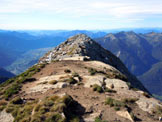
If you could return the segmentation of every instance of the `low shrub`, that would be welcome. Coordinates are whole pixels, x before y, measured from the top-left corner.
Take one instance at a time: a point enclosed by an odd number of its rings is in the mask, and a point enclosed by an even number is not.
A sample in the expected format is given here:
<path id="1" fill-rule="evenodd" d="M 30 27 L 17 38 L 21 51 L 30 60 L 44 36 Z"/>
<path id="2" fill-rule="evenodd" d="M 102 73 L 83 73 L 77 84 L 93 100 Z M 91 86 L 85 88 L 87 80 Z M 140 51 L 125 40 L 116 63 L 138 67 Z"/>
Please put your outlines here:
<path id="1" fill-rule="evenodd" d="M 56 112 L 54 113 L 53 113 L 44 121 L 47 122 L 65 122 L 65 118 L 63 118 L 61 114 Z"/>
<path id="2" fill-rule="evenodd" d="M 109 122 L 104 120 L 103 121 L 100 117 L 96 117 L 94 122 Z"/>
<path id="3" fill-rule="evenodd" d="M 113 93 L 116 93 L 116 91 L 108 88 L 107 89 L 106 87 L 105 92 Z"/>
<path id="4" fill-rule="evenodd" d="M 72 73 L 72 77 L 80 77 L 78 73 L 74 72 Z"/>
<path id="5" fill-rule="evenodd" d="M 11 102 L 11 103 L 16 104 L 22 104 L 23 102 L 23 100 L 19 97 L 14 98 Z"/>
<path id="6" fill-rule="evenodd" d="M 139 89 L 137 88 L 132 87 L 131 90 L 135 91 L 139 91 Z"/>
<path id="7" fill-rule="evenodd" d="M 82 78 L 78 73 L 74 72 L 72 74 L 73 79 L 75 77 L 77 77 L 79 80 L 80 82 L 82 80 Z"/>
<path id="8" fill-rule="evenodd" d="M 71 70 L 67 69 L 65 69 L 64 72 L 67 73 L 71 73 Z"/>
<path id="9" fill-rule="evenodd" d="M 72 122 L 80 122 L 80 121 L 79 117 L 76 116 L 74 117 L 69 121 Z"/>
<path id="10" fill-rule="evenodd" d="M 114 108 L 115 111 L 119 111 L 120 109 L 120 107 L 116 106 Z"/>
<path id="11" fill-rule="evenodd" d="M 20 90 L 21 88 L 21 84 L 17 84 L 15 82 L 12 86 L 7 89 L 6 90 L 4 94 L 5 99 L 9 99 L 9 96 L 10 98 L 13 94 L 17 94 Z"/>
<path id="12" fill-rule="evenodd" d="M 90 75 L 95 75 L 97 72 L 97 70 L 92 68 L 88 68 L 88 73 L 89 71 Z"/>
<path id="13" fill-rule="evenodd" d="M 4 101 L 0 101 L 0 106 L 2 105 L 6 105 L 6 112 L 11 113 L 14 118 L 14 122 L 63 122 L 67 121 L 72 122 L 78 122 L 81 120 L 77 116 L 74 111 L 76 110 L 75 105 L 76 107 L 76 102 L 73 100 L 71 96 L 67 95 L 66 95 L 62 97 L 56 96 L 48 97 L 44 99 L 40 102 L 38 100 L 30 101 L 26 101 L 26 103 L 24 104 L 20 104 L 21 102 L 21 98 L 17 97 L 15 98 L 8 104 Z M 65 113 L 65 117 L 61 115 Z M 34 110 L 34 112 L 32 111 Z M 32 113 L 33 112 L 33 115 Z"/>
<path id="14" fill-rule="evenodd" d="M 114 106 L 114 99 L 113 99 L 110 97 L 106 99 L 105 103 L 106 105 L 110 105 L 110 107 Z"/>
<path id="15" fill-rule="evenodd" d="M 11 104 L 9 104 L 6 108 L 6 112 L 9 113 L 11 113 L 18 107 Z"/>
<path id="16" fill-rule="evenodd" d="M 34 111 L 37 112 L 40 110 L 41 106 L 40 104 L 37 104 L 35 107 Z"/>
<path id="17" fill-rule="evenodd" d="M 137 118 L 132 111 L 130 114 L 131 117 L 134 121 L 138 119 Z"/>
<path id="18" fill-rule="evenodd" d="M 66 107 L 66 104 L 64 103 L 59 103 L 57 104 L 51 108 L 51 112 L 55 112 L 56 111 L 60 113 L 63 112 Z"/>
<path id="19" fill-rule="evenodd" d="M 71 78 L 65 79 L 64 78 L 63 82 L 68 82 L 69 84 L 73 84 L 77 83 L 77 79 L 76 81 L 73 77 L 69 77 Z"/>
<path id="20" fill-rule="evenodd" d="M 106 105 L 110 105 L 110 107 L 114 107 L 118 107 L 119 110 L 119 108 L 127 106 L 126 105 L 124 102 L 117 100 L 114 99 L 110 97 L 106 99 L 105 103 Z M 117 108 L 114 108 L 116 109 L 117 109 Z"/>
<path id="21" fill-rule="evenodd" d="M 95 84 L 92 86 L 93 90 L 93 91 L 97 91 L 98 93 L 102 93 L 103 91 L 102 87 L 96 84 Z"/>
<path id="22" fill-rule="evenodd" d="M 46 100 L 44 103 L 45 106 L 50 107 L 54 105 L 54 102 L 51 100 Z"/>
<path id="23" fill-rule="evenodd" d="M 49 99 L 55 102 L 59 99 L 59 96 L 54 95 L 56 96 L 51 96 Z"/>
<path id="24" fill-rule="evenodd" d="M 41 106 L 39 110 L 40 115 L 41 114 L 44 114 L 48 112 L 49 112 L 49 108 L 44 106 Z"/>
<path id="25" fill-rule="evenodd" d="M 23 83 L 36 81 L 36 78 L 26 78 L 23 82 Z"/>
<path id="26" fill-rule="evenodd" d="M 124 103 L 131 103 L 131 104 L 135 103 L 138 99 L 139 98 L 126 98 L 122 100 Z"/>
<path id="27" fill-rule="evenodd" d="M 146 92 L 143 92 L 143 95 L 148 98 L 152 97 Z"/>

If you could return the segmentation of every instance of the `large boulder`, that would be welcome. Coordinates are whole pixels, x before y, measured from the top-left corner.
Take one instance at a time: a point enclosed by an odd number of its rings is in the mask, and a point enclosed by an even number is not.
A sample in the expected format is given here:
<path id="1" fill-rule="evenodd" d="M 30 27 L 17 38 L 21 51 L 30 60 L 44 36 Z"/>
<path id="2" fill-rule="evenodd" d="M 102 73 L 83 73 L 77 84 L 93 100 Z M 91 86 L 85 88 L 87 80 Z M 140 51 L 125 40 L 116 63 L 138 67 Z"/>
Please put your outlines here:
<path id="1" fill-rule="evenodd" d="M 129 88 L 126 82 L 119 79 L 111 79 L 107 78 L 105 81 L 106 85 L 106 87 L 111 89 L 112 85 L 114 88 L 115 89 L 124 89 L 128 90 Z"/>
<path id="2" fill-rule="evenodd" d="M 134 122 L 134 121 L 128 111 L 117 111 L 116 114 L 129 120 L 132 122 Z"/>
<path id="3" fill-rule="evenodd" d="M 84 87 L 90 88 L 92 86 L 96 84 L 100 86 L 102 86 L 102 82 L 104 81 L 104 76 L 85 76 L 83 77 L 87 80 L 86 81 L 84 85 Z"/>

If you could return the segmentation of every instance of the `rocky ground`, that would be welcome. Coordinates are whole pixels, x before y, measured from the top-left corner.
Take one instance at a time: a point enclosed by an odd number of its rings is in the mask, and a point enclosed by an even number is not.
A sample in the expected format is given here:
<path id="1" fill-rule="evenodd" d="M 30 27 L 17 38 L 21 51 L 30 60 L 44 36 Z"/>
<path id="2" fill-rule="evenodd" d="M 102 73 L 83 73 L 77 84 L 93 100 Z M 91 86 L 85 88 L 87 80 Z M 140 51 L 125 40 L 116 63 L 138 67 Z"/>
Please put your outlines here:
<path id="1" fill-rule="evenodd" d="M 158 121 L 158 116 L 154 115 L 152 111 L 155 105 L 161 106 L 160 102 L 153 98 L 149 98 L 145 96 L 143 91 L 130 89 L 126 82 L 120 79 L 120 76 L 117 80 L 112 74 L 112 78 L 107 78 L 103 72 L 110 71 L 106 73 L 119 72 L 119 71 L 111 66 L 101 62 L 97 61 L 57 61 L 46 65 L 40 72 L 36 73 L 33 77 L 37 79 L 36 81 L 24 84 L 22 89 L 19 95 L 22 99 L 29 100 L 37 99 L 41 100 L 48 96 L 57 95 L 59 96 L 68 94 L 81 105 L 78 108 L 80 116 L 84 122 L 94 122 L 96 117 L 100 117 L 102 120 L 106 120 L 109 122 L 129 122 L 134 121 L 131 114 L 136 117 L 135 121 L 150 122 L 154 122 Z M 115 110 L 114 107 L 110 107 L 110 105 L 105 105 L 105 100 L 110 97 L 116 100 L 122 101 L 126 100 L 135 99 L 134 103 L 128 103 L 128 107 L 121 107 L 120 110 Z M 99 93 L 99 92 L 93 90 L 92 86 L 96 84 L 102 87 L 102 82 L 105 77 L 106 87 L 110 87 L 108 88 L 117 92 L 103 92 Z M 75 78 L 77 82 L 73 84 L 63 81 L 59 81 L 74 76 L 74 73 L 77 74 L 74 78 Z M 96 73 L 92 75 L 88 69 L 93 67 L 96 71 Z M 51 81 L 57 81 L 57 83 L 51 83 Z M 104 71 L 102 72 L 97 72 L 98 71 Z"/>

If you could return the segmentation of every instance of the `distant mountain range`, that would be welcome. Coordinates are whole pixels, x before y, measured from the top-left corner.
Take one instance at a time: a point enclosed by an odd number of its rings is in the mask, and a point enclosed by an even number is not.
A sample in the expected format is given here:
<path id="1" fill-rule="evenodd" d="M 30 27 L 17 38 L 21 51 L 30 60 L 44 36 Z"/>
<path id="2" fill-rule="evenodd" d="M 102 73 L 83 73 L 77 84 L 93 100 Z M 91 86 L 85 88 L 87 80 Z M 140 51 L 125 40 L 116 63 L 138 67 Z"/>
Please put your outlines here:
<path id="1" fill-rule="evenodd" d="M 151 92 L 155 94 L 162 95 L 161 85 L 162 83 L 162 77 L 161 73 L 162 67 L 162 55 L 161 57 L 162 49 L 162 33 L 153 33 L 155 32 L 144 34 L 138 34 L 132 31 L 128 32 L 122 32 L 116 33 L 114 34 L 110 33 L 103 37 L 95 39 L 98 42 L 105 48 L 111 51 L 112 52 L 121 59 L 131 72 L 137 76 L 142 81 L 146 88 L 148 88 Z"/>
<path id="2" fill-rule="evenodd" d="M 24 53 L 10 65 L 7 67 L 5 68 L 9 71 L 10 71 L 15 74 L 19 74 L 26 70 L 27 69 L 34 64 L 35 64 L 37 63 L 39 58 L 43 56 L 46 52 L 47 52 L 52 48 L 42 48 L 38 49 L 30 50 Z"/>

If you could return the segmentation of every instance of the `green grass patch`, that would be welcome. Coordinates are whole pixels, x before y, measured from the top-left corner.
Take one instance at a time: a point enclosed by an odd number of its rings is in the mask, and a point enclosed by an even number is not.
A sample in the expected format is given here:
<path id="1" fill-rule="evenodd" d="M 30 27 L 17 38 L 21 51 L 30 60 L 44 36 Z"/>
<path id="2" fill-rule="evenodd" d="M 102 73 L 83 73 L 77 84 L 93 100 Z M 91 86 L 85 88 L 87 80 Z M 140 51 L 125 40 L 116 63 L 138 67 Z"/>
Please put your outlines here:
<path id="1" fill-rule="evenodd" d="M 68 77 L 70 78 L 66 78 L 60 81 L 62 82 L 66 82 L 70 84 L 77 84 L 75 83 L 79 82 L 72 77 Z"/>
<path id="2" fill-rule="evenodd" d="M 101 86 L 100 86 L 96 84 L 95 84 L 92 86 L 93 90 L 93 91 L 97 91 L 99 93 L 103 93 L 104 92 Z"/>
<path id="3" fill-rule="evenodd" d="M 105 92 L 113 93 L 116 93 L 116 91 L 108 88 L 107 89 L 106 87 Z"/>
<path id="4" fill-rule="evenodd" d="M 121 107 L 126 107 L 126 104 L 124 102 L 117 100 L 114 99 L 110 97 L 108 98 L 106 98 L 105 104 L 108 105 L 110 105 L 110 107 L 115 107 L 115 110 L 118 110 L 119 108 L 119 111 Z"/>
<path id="5" fill-rule="evenodd" d="M 109 122 L 105 120 L 102 120 L 100 117 L 96 117 L 94 122 Z"/>
<path id="6" fill-rule="evenodd" d="M 97 72 L 97 70 L 93 68 L 88 68 L 88 73 L 89 71 L 90 75 L 95 75 Z"/>
<path id="7" fill-rule="evenodd" d="M 23 73 L 15 77 L 8 80 L 0 85 L 1 90 L 2 88 L 1 95 L 3 95 L 6 100 L 7 100 L 15 94 L 16 94 L 21 90 L 22 84 L 26 83 L 27 82 L 32 82 L 36 80 L 36 79 L 32 77 L 32 76 L 38 72 L 43 68 L 44 68 L 46 64 L 39 64 L 35 65 L 30 68 Z"/>
<path id="8" fill-rule="evenodd" d="M 12 86 L 7 89 L 6 90 L 4 94 L 5 99 L 8 100 L 10 96 L 11 97 L 13 95 L 18 93 L 21 89 L 21 84 L 16 84 L 15 82 Z"/>
<path id="9" fill-rule="evenodd" d="M 12 99 L 11 103 L 16 104 L 23 104 L 23 100 L 19 97 L 15 97 L 17 98 Z"/>
<path id="10" fill-rule="evenodd" d="M 127 103 L 133 104 L 140 99 L 136 98 L 126 98 L 122 100 L 124 103 L 129 104 Z"/>
<path id="11" fill-rule="evenodd" d="M 22 103 L 21 100 L 21 98 L 17 97 L 13 99 L 12 100 L 8 105 L 6 101 L 0 101 L 0 106 L 6 106 L 6 112 L 11 113 L 14 118 L 14 122 L 64 122 L 68 121 L 69 122 L 79 122 L 80 120 L 79 118 L 74 111 L 76 111 L 76 101 L 75 101 L 68 95 L 62 96 L 64 97 L 54 96 L 48 97 L 44 99 L 40 102 L 38 100 L 30 101 L 26 101 L 26 103 Z M 65 114 L 65 116 L 62 116 L 62 114 Z"/>
<path id="12" fill-rule="evenodd" d="M 143 92 L 143 96 L 147 97 L 148 98 L 152 97 L 146 92 Z"/>

